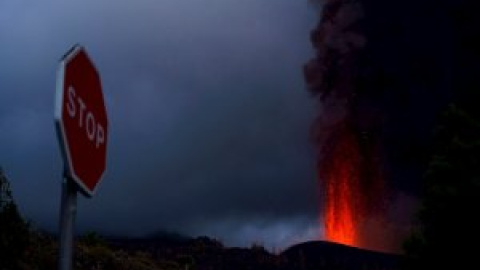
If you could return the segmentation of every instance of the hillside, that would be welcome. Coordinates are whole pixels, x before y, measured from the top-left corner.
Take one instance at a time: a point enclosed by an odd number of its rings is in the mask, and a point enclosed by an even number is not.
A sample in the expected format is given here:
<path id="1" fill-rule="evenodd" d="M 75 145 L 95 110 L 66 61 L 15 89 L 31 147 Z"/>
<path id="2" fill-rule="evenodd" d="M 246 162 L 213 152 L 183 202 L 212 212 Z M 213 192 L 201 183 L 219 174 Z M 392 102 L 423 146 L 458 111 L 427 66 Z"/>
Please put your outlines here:
<path id="1" fill-rule="evenodd" d="M 284 256 L 289 263 L 290 269 L 343 269 L 347 270 L 364 269 L 400 269 L 401 256 L 397 255 L 378 252 L 343 245 L 324 241 L 312 241 L 295 245 L 284 251 L 280 256 Z"/>
<path id="2" fill-rule="evenodd" d="M 272 254 L 259 245 L 248 248 L 224 247 L 220 242 L 206 237 L 201 237 L 193 239 L 182 238 L 174 239 L 166 237 L 160 238 L 132 239 L 112 239 L 108 242 L 116 249 L 121 249 L 131 253 L 140 251 L 150 254 L 155 260 L 164 261 L 173 261 L 184 266 L 188 265 L 195 269 L 277 269 L 281 270 L 310 269 L 343 269 L 347 270 L 366 269 L 399 269 L 401 256 L 366 250 L 323 241 L 314 241 L 297 244 L 278 254 Z"/>

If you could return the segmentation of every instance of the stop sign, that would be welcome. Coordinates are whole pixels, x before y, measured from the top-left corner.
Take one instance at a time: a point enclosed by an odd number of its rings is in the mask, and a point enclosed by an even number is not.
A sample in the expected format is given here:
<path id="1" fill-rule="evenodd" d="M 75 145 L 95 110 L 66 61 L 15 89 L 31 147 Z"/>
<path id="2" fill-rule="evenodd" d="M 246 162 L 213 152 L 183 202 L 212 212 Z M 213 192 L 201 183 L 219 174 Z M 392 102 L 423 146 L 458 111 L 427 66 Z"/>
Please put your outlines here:
<path id="1" fill-rule="evenodd" d="M 76 45 L 61 60 L 57 76 L 55 110 L 55 123 L 67 171 L 69 175 L 86 195 L 93 196 L 106 168 L 106 149 L 108 134 L 108 121 L 99 74 L 83 47 Z"/>

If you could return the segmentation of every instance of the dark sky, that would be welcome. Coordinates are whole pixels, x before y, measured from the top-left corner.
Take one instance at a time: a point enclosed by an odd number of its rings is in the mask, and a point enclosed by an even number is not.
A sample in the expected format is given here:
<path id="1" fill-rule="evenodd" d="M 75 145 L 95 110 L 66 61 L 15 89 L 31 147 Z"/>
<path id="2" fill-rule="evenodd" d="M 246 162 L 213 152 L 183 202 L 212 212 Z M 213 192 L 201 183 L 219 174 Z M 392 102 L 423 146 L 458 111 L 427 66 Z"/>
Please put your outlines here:
<path id="1" fill-rule="evenodd" d="M 281 0 L 205 0 L 183 1 L 165 0 L 117 1 L 27 1 L 7 0 L 0 3 L 0 162 L 10 179 L 15 197 L 24 216 L 40 227 L 56 230 L 59 209 L 62 162 L 54 128 L 53 114 L 56 71 L 60 57 L 76 42 L 84 45 L 101 74 L 110 122 L 110 130 L 107 173 L 95 197 L 91 200 L 80 196 L 77 223 L 79 230 L 95 230 L 115 234 L 141 235 L 162 229 L 193 235 L 205 234 L 216 237 L 230 245 L 249 245 L 255 241 L 270 247 L 282 247 L 295 241 L 315 238 L 319 234 L 313 149 L 309 141 L 309 127 L 314 116 L 314 102 L 305 89 L 301 67 L 314 53 L 309 40 L 309 33 L 317 21 L 317 12 L 307 1 Z"/>

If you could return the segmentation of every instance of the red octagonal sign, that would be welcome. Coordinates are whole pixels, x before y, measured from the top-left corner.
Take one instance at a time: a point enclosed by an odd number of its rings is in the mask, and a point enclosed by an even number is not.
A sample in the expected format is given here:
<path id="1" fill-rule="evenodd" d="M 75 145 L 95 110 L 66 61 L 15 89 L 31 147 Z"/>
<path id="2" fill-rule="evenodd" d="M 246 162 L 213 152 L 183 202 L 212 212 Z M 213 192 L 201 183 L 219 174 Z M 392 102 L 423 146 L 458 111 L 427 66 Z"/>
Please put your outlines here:
<path id="1" fill-rule="evenodd" d="M 106 168 L 106 149 L 108 134 L 108 121 L 99 74 L 84 49 L 80 46 L 76 46 L 62 58 L 58 71 L 56 89 L 55 121 L 63 156 L 66 164 L 68 174 L 88 196 L 93 196 Z"/>

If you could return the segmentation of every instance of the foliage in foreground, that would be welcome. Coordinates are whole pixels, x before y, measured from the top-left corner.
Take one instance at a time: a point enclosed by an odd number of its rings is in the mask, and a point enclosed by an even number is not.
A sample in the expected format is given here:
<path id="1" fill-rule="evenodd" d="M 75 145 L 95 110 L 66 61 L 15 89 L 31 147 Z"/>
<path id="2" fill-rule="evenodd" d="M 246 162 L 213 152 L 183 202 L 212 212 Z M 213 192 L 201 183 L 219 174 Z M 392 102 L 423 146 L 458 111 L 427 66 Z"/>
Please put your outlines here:
<path id="1" fill-rule="evenodd" d="M 425 176 L 425 187 L 421 210 L 419 214 L 420 227 L 405 243 L 405 247 L 408 257 L 408 269 L 439 269 L 478 268 L 479 264 L 474 250 L 468 242 L 474 245 L 480 241 L 480 221 L 477 216 L 480 205 L 480 119 L 455 105 L 451 105 L 444 113 L 441 118 L 441 122 L 436 131 L 435 151 Z"/>
<path id="2" fill-rule="evenodd" d="M 0 168 L 0 269 L 15 269 L 19 267 L 19 263 L 26 250 L 29 240 L 29 226 L 22 218 L 13 199 L 8 180 L 1 167 Z"/>
<path id="3" fill-rule="evenodd" d="M 49 234 L 34 229 L 24 220 L 20 214 L 13 198 L 8 179 L 0 166 L 0 270 L 32 270 L 57 269 L 58 245 L 56 239 Z M 132 270 L 174 270 L 181 269 L 179 265 L 175 262 L 154 260 L 148 253 L 142 252 L 127 252 L 120 249 L 113 249 L 100 237 L 93 233 L 89 233 L 76 241 L 75 248 L 74 269 L 79 270 L 105 269 Z"/>

